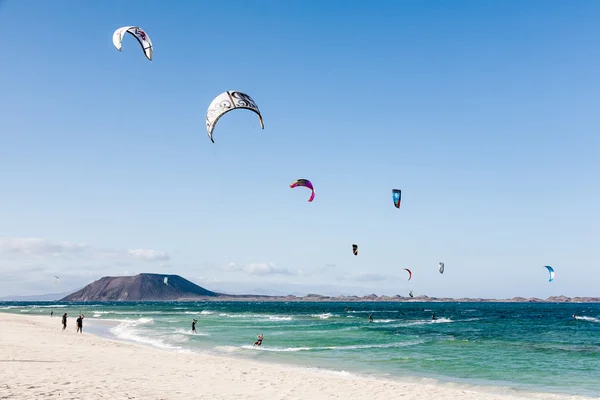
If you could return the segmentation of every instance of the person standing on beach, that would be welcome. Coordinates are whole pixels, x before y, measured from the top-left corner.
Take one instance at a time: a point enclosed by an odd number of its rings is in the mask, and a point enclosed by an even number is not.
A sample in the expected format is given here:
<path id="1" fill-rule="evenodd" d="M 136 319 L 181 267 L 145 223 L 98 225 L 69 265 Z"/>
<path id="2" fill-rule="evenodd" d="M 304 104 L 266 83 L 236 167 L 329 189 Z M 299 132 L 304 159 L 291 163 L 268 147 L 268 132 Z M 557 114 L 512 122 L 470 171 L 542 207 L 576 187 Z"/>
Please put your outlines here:
<path id="1" fill-rule="evenodd" d="M 51 317 L 53 317 L 53 310 L 51 310 Z"/>
<path id="2" fill-rule="evenodd" d="M 67 323 L 67 313 L 64 313 L 62 317 L 63 331 L 66 329 Z"/>
<path id="3" fill-rule="evenodd" d="M 77 327 L 77 332 L 82 333 L 82 322 L 84 318 L 84 316 L 82 313 L 77 319 L 76 323 Z"/>
<path id="4" fill-rule="evenodd" d="M 197 322 L 197 320 L 195 319 L 193 319 L 192 326 L 192 331 L 193 333 L 197 333 L 196 330 L 195 326 Z"/>

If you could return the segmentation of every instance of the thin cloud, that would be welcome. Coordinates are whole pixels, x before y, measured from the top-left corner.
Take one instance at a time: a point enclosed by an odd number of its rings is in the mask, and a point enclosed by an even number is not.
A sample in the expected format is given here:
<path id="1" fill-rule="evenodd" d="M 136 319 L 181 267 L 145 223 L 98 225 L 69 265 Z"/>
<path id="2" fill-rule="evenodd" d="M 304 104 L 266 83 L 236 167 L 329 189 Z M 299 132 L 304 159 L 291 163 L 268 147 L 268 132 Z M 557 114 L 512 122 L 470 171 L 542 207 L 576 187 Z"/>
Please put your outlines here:
<path id="1" fill-rule="evenodd" d="M 152 261 L 157 260 L 166 261 L 164 260 L 169 260 L 169 255 L 165 252 L 157 251 L 149 249 L 132 249 L 128 250 L 128 254 L 133 257 L 137 259 L 148 260 Z"/>
<path id="2" fill-rule="evenodd" d="M 75 243 L 63 241 L 52 241 L 47 239 L 35 237 L 0 237 L 0 256 L 11 258 L 28 259 L 64 258 L 71 259 L 100 260 L 116 260 L 168 261 L 170 257 L 166 252 L 158 251 L 150 249 L 130 249 L 126 250 L 110 249 L 98 249 L 84 243 Z"/>
<path id="3" fill-rule="evenodd" d="M 278 274 L 283 275 L 294 275 L 291 271 L 286 268 L 276 266 L 274 263 L 252 263 L 244 265 L 239 265 L 235 263 L 231 262 L 225 266 L 225 270 L 233 272 L 243 272 L 249 275 L 258 276 L 262 276 Z"/>
<path id="4" fill-rule="evenodd" d="M 338 277 L 337 280 L 344 281 L 383 281 L 389 279 L 389 278 L 383 275 L 378 274 L 374 273 L 358 273 L 356 274 L 346 274 Z"/>
<path id="5" fill-rule="evenodd" d="M 88 244 L 81 244 L 66 242 L 52 242 L 42 238 L 31 237 L 29 238 L 10 238 L 2 237 L 0 240 L 0 253 L 17 256 L 34 257 L 46 257 L 50 256 L 55 257 L 75 255 L 83 253 L 89 249 Z"/>

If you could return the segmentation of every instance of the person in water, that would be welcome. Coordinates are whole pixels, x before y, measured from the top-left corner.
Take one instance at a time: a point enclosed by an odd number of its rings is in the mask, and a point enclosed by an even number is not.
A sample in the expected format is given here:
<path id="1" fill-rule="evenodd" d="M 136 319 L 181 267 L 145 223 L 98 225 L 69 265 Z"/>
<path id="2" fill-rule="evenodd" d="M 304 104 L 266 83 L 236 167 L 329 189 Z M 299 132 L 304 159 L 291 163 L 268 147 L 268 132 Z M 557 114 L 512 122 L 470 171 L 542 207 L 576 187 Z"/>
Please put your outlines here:
<path id="1" fill-rule="evenodd" d="M 62 317 L 63 331 L 66 329 L 67 323 L 67 313 L 64 313 Z"/>
<path id="2" fill-rule="evenodd" d="M 253 347 L 254 345 L 261 346 L 263 339 L 263 335 L 262 333 L 257 336 L 257 340 L 258 341 L 254 342 Z"/>
<path id="3" fill-rule="evenodd" d="M 196 330 L 195 326 L 197 322 L 197 319 L 193 319 L 192 326 L 192 331 L 193 333 L 197 333 Z"/>
<path id="4" fill-rule="evenodd" d="M 437 320 L 437 318 L 434 312 L 432 315 L 432 320 Z"/>
<path id="5" fill-rule="evenodd" d="M 51 317 L 53 317 L 53 310 L 51 310 Z"/>
<path id="6" fill-rule="evenodd" d="M 370 321 L 368 322 L 372 323 L 373 322 L 373 318 L 372 314 L 370 314 L 369 319 Z"/>

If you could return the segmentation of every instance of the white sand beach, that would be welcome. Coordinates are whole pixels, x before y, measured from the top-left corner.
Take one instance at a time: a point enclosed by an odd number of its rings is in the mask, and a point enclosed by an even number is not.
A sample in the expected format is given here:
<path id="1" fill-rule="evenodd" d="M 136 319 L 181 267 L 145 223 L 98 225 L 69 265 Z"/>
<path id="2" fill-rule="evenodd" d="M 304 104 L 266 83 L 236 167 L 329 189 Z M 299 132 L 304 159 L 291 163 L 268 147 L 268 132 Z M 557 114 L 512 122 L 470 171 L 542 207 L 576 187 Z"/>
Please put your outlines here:
<path id="1" fill-rule="evenodd" d="M 137 344 L 103 338 L 86 332 L 82 334 L 76 333 L 75 322 L 71 317 L 66 331 L 62 331 L 60 315 L 53 318 L 0 313 L 0 399 L 32 399 L 49 398 L 72 399 L 333 399 L 428 399 L 432 400 L 451 399 L 480 400 L 547 399 L 587 399 L 580 396 L 564 396 L 544 394 L 521 394 L 507 389 L 505 394 L 493 389 L 475 388 L 449 383 L 416 383 L 334 374 L 306 368 L 279 365 L 191 352 L 174 352 Z"/>

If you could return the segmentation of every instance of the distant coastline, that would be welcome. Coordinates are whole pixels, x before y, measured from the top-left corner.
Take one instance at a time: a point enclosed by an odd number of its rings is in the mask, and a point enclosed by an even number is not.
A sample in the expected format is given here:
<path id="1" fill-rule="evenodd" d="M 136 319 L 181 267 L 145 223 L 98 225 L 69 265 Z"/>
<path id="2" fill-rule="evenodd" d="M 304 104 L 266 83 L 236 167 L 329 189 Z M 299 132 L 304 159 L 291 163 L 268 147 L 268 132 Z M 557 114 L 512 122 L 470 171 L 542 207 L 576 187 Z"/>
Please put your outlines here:
<path id="1" fill-rule="evenodd" d="M 188 301 L 208 301 L 212 302 L 227 301 L 280 302 L 340 302 L 344 303 L 361 302 L 423 302 L 506 303 L 600 303 L 600 297 L 579 297 L 553 296 L 543 299 L 535 297 L 515 297 L 508 299 L 465 298 L 431 297 L 424 295 L 409 297 L 397 295 L 391 296 L 371 294 L 364 296 L 343 295 L 337 296 L 331 296 L 315 294 L 308 294 L 303 296 L 289 295 L 276 295 L 230 294 L 214 292 L 200 286 L 178 275 L 171 275 L 147 273 L 143 273 L 133 276 L 103 277 L 87 285 L 83 288 L 66 296 L 52 299 L 48 295 L 38 296 L 27 296 L 27 301 L 95 302 L 125 302 Z M 20 301 L 4 297 L 1 301 Z"/>
<path id="2" fill-rule="evenodd" d="M 489 303 L 600 303 L 600 297 L 580 297 L 552 296 L 546 299 L 542 299 L 534 297 L 527 298 L 521 297 L 514 297 L 510 299 L 461 298 L 440 298 L 424 296 L 407 297 L 399 296 L 378 296 L 374 294 L 366 296 L 327 296 L 315 294 L 309 294 L 305 296 L 296 296 L 292 295 L 284 296 L 251 295 L 227 295 L 221 294 L 216 297 L 204 297 L 182 298 L 177 301 L 196 301 L 200 300 L 213 302 L 224 301 L 256 301 L 271 302 L 275 301 L 290 302 L 395 302 L 419 303 L 422 302 L 463 302 L 480 303 L 484 302 Z"/>
<path id="3" fill-rule="evenodd" d="M 187 302 L 201 301 L 212 302 L 235 301 L 244 302 L 333 302 L 346 303 L 369 302 L 388 302 L 421 303 L 425 302 L 434 303 L 600 303 L 600 297 L 579 297 L 553 296 L 543 299 L 532 297 L 528 298 L 518 297 L 507 299 L 467 298 L 450 298 L 444 297 L 440 298 L 424 296 L 406 297 L 398 296 L 377 296 L 373 294 L 366 296 L 329 296 L 314 294 L 309 294 L 305 296 L 297 296 L 293 295 L 281 296 L 259 295 L 237 295 L 219 294 L 215 296 L 207 296 L 187 297 L 172 299 L 117 300 L 90 299 L 86 300 L 73 300 L 57 299 L 53 300 L 43 299 L 29 299 L 25 300 L 16 295 L 14 299 L 7 297 L 0 299 L 0 303 L 5 302 L 17 302 L 21 303 L 34 302 L 116 302 L 170 302 L 174 301 Z"/>

